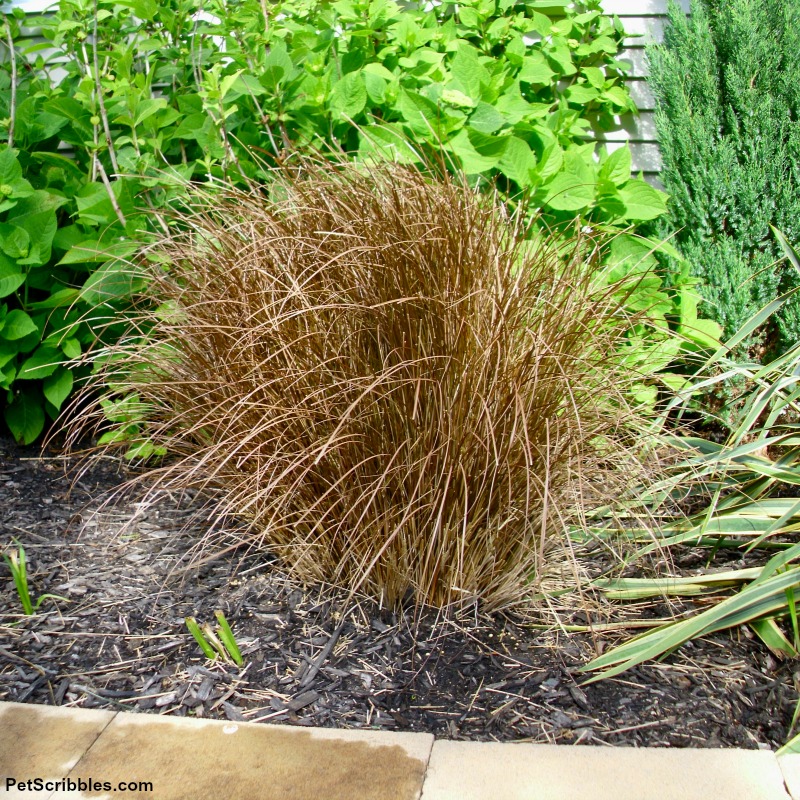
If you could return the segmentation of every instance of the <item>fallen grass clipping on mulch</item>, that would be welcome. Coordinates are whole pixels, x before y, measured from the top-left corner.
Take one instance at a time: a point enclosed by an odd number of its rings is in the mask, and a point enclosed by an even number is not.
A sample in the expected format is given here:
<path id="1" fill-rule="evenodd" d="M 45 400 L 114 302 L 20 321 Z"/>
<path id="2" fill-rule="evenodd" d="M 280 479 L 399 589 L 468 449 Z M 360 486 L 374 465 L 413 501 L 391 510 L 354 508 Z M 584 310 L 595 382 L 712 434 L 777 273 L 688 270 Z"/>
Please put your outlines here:
<path id="1" fill-rule="evenodd" d="M 431 179 L 414 169 L 394 165 L 360 166 L 306 160 L 281 173 L 267 198 L 263 192 L 196 194 L 194 208 L 177 219 L 176 230 L 148 253 L 154 268 L 137 324 L 123 342 L 102 354 L 96 380 L 112 386 L 129 410 L 128 425 L 101 438 L 106 447 L 130 446 L 130 430 L 168 457 L 144 476 L 154 490 L 198 489 L 212 500 L 219 520 L 246 521 L 239 543 L 265 550 L 302 581 L 325 582 L 370 594 L 391 605 L 408 600 L 439 605 L 480 598 L 488 609 L 528 602 L 552 549 L 590 505 L 607 501 L 639 471 L 633 431 L 638 421 L 625 402 L 626 388 L 642 378 L 619 365 L 617 344 L 631 323 L 621 311 L 622 292 L 597 278 L 597 242 L 577 231 L 572 239 L 549 240 L 523 227 L 523 213 L 509 217 L 504 208 L 452 178 Z M 232 545 L 211 531 L 196 547 L 202 557 Z M 97 408 L 79 420 L 75 430 L 102 416 Z"/>

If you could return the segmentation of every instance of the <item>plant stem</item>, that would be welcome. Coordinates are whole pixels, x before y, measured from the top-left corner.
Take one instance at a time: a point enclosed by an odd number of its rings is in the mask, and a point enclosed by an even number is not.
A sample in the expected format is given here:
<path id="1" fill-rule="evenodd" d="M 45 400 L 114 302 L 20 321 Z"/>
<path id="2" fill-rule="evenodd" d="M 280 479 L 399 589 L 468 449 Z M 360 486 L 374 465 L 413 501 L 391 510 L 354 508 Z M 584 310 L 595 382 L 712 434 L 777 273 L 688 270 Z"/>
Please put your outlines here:
<path id="1" fill-rule="evenodd" d="M 112 186 L 100 159 L 96 152 L 94 155 L 94 162 L 105 186 L 112 206 L 122 226 L 126 227 L 126 219 L 119 205 Z"/>
<path id="2" fill-rule="evenodd" d="M 7 17 L 3 14 L 3 19 L 5 27 L 11 67 L 11 78 L 8 135 L 8 147 L 13 149 L 14 143 L 16 104 L 17 80 L 17 73 L 16 54 L 10 24 Z"/>
<path id="3" fill-rule="evenodd" d="M 267 7 L 266 0 L 260 0 L 261 9 L 264 21 L 264 35 L 267 36 L 269 29 L 269 12 Z"/>
<path id="4" fill-rule="evenodd" d="M 109 155 L 115 174 L 119 174 L 119 168 L 111 135 L 108 117 L 105 106 L 103 94 L 103 88 L 101 83 L 97 50 L 98 46 L 98 7 L 97 0 L 94 1 L 93 23 L 93 56 L 94 72 L 93 76 L 98 100 L 98 105 L 102 122 Z"/>

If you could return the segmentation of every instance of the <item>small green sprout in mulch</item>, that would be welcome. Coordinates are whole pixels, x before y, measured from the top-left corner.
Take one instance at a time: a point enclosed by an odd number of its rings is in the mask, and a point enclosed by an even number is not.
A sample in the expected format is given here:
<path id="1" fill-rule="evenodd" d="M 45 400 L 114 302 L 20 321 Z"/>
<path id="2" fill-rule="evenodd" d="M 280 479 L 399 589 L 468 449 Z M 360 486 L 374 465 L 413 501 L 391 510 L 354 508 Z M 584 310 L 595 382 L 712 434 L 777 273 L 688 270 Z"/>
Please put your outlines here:
<path id="1" fill-rule="evenodd" d="M 15 548 L 11 548 L 6 552 L 2 553 L 3 558 L 10 570 L 14 584 L 23 612 L 27 616 L 32 616 L 37 612 L 43 602 L 48 599 L 55 599 L 69 602 L 65 597 L 53 594 L 46 593 L 39 596 L 35 603 L 31 596 L 29 586 L 28 563 L 24 547 L 17 540 Z"/>
<path id="2" fill-rule="evenodd" d="M 220 609 L 214 612 L 218 623 L 216 629 L 212 629 L 210 623 L 199 624 L 195 618 L 190 616 L 185 618 L 186 626 L 203 652 L 209 660 L 216 660 L 219 656 L 225 661 L 233 663 L 241 667 L 243 663 L 243 658 L 239 647 L 232 630 L 224 614 Z"/>

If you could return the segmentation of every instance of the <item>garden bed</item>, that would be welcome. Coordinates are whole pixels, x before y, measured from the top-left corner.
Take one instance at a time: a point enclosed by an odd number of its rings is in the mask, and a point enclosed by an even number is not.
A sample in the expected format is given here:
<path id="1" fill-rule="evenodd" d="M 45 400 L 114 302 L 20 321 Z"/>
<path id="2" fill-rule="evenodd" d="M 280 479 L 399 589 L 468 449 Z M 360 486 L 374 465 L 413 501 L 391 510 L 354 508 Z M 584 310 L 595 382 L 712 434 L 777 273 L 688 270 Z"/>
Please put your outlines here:
<path id="1" fill-rule="evenodd" d="M 45 600 L 36 616 L 24 618 L 7 568 L 0 567 L 0 700 L 65 705 L 301 725 L 428 731 L 443 738 L 648 746 L 776 748 L 785 741 L 797 698 L 790 665 L 780 663 L 745 632 L 722 634 L 688 644 L 665 662 L 632 669 L 618 677 L 583 687 L 577 670 L 604 644 L 597 636 L 539 628 L 508 615 L 463 615 L 457 619 L 434 613 L 395 615 L 364 600 L 341 611 L 344 598 L 334 592 L 293 585 L 278 568 L 257 555 L 237 553 L 188 572 L 175 569 L 200 533 L 189 509 L 168 496 L 152 507 L 137 502 L 135 497 L 101 508 L 101 500 L 124 480 L 124 468 L 111 459 L 100 460 L 73 485 L 65 458 L 0 442 L 0 547 L 18 540 L 28 552 L 33 600 L 45 591 L 65 596 L 69 601 Z M 206 661 L 184 623 L 187 614 L 211 622 L 218 607 L 225 612 L 245 657 L 243 668 Z M 703 564 L 701 552 L 677 552 L 675 561 L 687 571 Z M 655 607 L 634 609 L 639 615 L 665 612 Z"/>

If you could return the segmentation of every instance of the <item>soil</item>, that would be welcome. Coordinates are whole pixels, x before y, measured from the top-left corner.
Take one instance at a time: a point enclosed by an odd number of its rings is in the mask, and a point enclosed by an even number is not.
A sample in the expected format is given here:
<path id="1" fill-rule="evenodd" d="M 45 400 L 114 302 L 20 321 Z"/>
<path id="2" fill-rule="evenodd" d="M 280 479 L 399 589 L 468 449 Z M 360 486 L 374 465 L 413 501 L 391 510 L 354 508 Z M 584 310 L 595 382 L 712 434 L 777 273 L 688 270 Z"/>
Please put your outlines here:
<path id="1" fill-rule="evenodd" d="M 539 626 L 508 615 L 448 615 L 430 610 L 392 613 L 365 599 L 346 608 L 336 591 L 295 585 L 263 555 L 236 553 L 189 571 L 175 569 L 201 532 L 189 509 L 170 496 L 151 506 L 129 498 L 103 507 L 102 499 L 125 479 L 125 468 L 113 460 L 99 460 L 74 483 L 67 458 L 0 440 L 0 550 L 20 542 L 28 555 L 31 595 L 53 593 L 67 599 L 44 599 L 36 615 L 24 617 L 8 568 L 0 562 L 0 700 L 287 724 L 431 732 L 440 738 L 645 746 L 776 748 L 785 742 L 797 700 L 793 662 L 778 662 L 746 628 L 688 644 L 664 661 L 635 668 L 612 679 L 585 686 L 577 669 L 614 640 L 586 633 L 565 633 L 547 615 Z M 215 609 L 223 609 L 243 652 L 244 667 L 208 661 L 186 629 L 185 616 L 213 624 Z M 675 555 L 684 572 L 706 567 L 707 552 L 686 550 Z M 626 607 L 615 618 L 664 614 L 668 609 L 655 605 Z M 728 569 L 742 557 L 735 550 L 719 567 Z M 562 622 L 586 621 L 578 610 Z"/>

